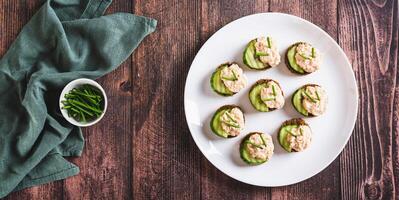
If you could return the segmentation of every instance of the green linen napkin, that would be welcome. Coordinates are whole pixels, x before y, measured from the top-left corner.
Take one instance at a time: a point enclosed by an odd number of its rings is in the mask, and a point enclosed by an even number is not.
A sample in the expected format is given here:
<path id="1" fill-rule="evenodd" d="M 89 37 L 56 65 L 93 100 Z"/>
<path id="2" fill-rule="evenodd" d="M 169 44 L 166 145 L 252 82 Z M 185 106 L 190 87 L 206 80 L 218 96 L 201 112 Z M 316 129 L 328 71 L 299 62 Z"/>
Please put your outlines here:
<path id="1" fill-rule="evenodd" d="M 65 85 L 74 79 L 83 77 L 95 79 L 111 71 L 120 65 L 132 52 L 146 35 L 154 31 L 156 26 L 156 20 L 127 13 L 119 13 L 102 16 L 112 0 L 52 0 L 46 2 L 25 26 L 7 52 L 0 61 L 0 199 L 12 191 L 69 177 L 75 175 L 79 172 L 78 167 L 62 158 L 68 156 L 80 156 L 83 148 L 84 140 L 80 129 L 69 124 L 61 115 L 58 106 L 58 96 Z"/>

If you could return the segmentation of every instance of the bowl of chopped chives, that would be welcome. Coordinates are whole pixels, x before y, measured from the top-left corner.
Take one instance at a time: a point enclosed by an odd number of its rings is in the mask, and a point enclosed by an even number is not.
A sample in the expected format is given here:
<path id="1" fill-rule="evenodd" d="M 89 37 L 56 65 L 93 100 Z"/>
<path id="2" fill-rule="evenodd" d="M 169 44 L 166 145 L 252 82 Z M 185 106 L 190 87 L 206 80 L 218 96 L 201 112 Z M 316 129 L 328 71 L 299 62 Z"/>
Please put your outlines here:
<path id="1" fill-rule="evenodd" d="M 104 89 L 96 81 L 89 79 L 84 78 L 80 78 L 72 81 L 65 86 L 61 93 L 59 100 L 60 111 L 65 119 L 72 124 L 77 126 L 84 127 L 90 126 L 95 124 L 102 119 L 106 111 L 107 105 L 107 98 Z"/>

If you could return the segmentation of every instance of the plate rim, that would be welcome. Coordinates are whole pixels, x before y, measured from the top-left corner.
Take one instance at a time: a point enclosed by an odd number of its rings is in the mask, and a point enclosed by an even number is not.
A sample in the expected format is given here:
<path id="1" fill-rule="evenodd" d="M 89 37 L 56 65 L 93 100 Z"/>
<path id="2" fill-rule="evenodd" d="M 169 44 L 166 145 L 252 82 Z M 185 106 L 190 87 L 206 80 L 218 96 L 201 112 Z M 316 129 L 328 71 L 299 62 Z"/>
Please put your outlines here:
<path id="1" fill-rule="evenodd" d="M 206 159 L 217 169 L 224 174 L 233 179 L 246 184 L 263 187 L 278 187 L 291 185 L 302 182 L 315 176 L 331 165 L 332 162 L 336 160 L 339 155 L 340 155 L 347 144 L 349 140 L 353 133 L 354 128 L 356 124 L 358 114 L 359 106 L 359 97 L 358 84 L 354 72 L 353 67 L 349 59 L 343 49 L 339 45 L 334 38 L 331 37 L 328 33 L 318 26 L 307 20 L 297 16 L 285 13 L 277 12 L 261 12 L 244 16 L 243 16 L 228 23 L 219 29 L 215 32 L 203 43 L 201 47 L 197 52 L 191 64 L 188 72 L 186 77 L 184 91 L 184 110 L 186 122 L 190 132 L 190 134 L 194 141 L 197 147 Z M 193 135 L 191 126 L 188 121 L 187 108 L 188 105 L 187 100 L 188 99 L 187 94 L 188 87 L 187 83 L 189 79 L 190 75 L 192 71 L 192 66 L 194 62 L 198 59 L 198 54 L 203 50 L 205 45 L 214 37 L 223 30 L 235 23 L 246 18 L 259 16 L 263 16 L 265 15 L 273 15 L 294 18 L 292 19 L 298 20 L 308 25 L 312 26 L 322 32 L 338 49 L 340 53 L 344 55 L 344 60 L 350 67 L 349 73 L 351 74 L 347 77 L 353 81 L 356 89 L 354 94 L 355 104 L 355 111 L 353 119 L 350 119 L 350 132 L 345 139 L 345 142 L 339 148 L 338 152 L 331 161 L 328 162 L 318 170 L 312 175 L 307 177 L 301 178 L 292 182 L 284 184 L 258 184 L 238 179 L 227 173 L 222 170 L 209 159 L 207 155 L 203 149 L 198 143 L 198 138 Z"/>

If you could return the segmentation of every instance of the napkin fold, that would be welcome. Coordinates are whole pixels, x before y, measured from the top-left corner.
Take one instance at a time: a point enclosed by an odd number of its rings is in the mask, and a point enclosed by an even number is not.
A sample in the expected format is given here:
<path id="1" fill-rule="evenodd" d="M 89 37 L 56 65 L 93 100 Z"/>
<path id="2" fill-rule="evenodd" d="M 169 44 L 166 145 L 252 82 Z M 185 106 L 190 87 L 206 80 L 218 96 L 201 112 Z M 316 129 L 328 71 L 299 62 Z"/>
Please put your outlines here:
<path id="1" fill-rule="evenodd" d="M 155 30 L 156 20 L 127 13 L 119 13 L 103 16 L 104 12 L 112 0 L 48 0 L 24 27 L 7 52 L 0 61 L 0 199 L 13 191 L 28 187 L 66 178 L 78 174 L 79 168 L 63 158 L 69 156 L 80 156 L 84 145 L 84 139 L 80 128 L 75 127 L 67 122 L 60 113 L 58 105 L 58 100 L 60 92 L 67 83 L 75 79 L 84 77 L 94 79 L 99 77 L 115 69 L 124 61 L 147 35 Z"/>

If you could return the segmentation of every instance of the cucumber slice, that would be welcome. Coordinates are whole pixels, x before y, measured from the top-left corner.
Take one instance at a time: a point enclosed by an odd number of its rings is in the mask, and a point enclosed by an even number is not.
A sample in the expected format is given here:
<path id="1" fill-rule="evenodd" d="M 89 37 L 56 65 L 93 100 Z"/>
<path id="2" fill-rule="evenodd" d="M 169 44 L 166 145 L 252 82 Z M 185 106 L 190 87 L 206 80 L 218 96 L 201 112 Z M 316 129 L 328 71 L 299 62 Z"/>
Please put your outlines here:
<path id="1" fill-rule="evenodd" d="M 220 75 L 221 71 L 224 67 L 228 67 L 229 64 L 221 64 L 212 75 L 211 79 L 210 80 L 211 88 L 218 94 L 224 96 L 231 96 L 235 94 L 226 87 L 223 82 Z"/>
<path id="2" fill-rule="evenodd" d="M 297 90 L 294 94 L 292 98 L 292 103 L 295 109 L 301 114 L 305 116 L 309 116 L 309 114 L 307 110 L 302 106 L 302 102 L 303 98 L 302 94 L 304 90 L 304 88 L 301 88 Z"/>
<path id="3" fill-rule="evenodd" d="M 256 110 L 263 112 L 269 112 L 269 109 L 265 103 L 261 100 L 261 96 L 260 95 L 261 91 L 265 86 L 266 88 L 266 83 L 258 84 L 256 83 L 251 89 L 249 93 L 249 98 L 252 105 Z"/>
<path id="4" fill-rule="evenodd" d="M 281 128 L 278 135 L 278 139 L 280 144 L 286 151 L 291 152 L 292 150 L 289 144 L 286 139 L 287 135 L 288 134 L 292 134 L 290 133 L 293 128 L 297 128 L 299 126 L 295 125 L 288 125 Z"/>
<path id="5" fill-rule="evenodd" d="M 284 122 L 280 128 L 278 135 L 278 140 L 280 145 L 288 152 L 294 152 L 296 151 L 292 149 L 286 139 L 287 135 L 288 134 L 292 134 L 292 131 L 290 131 L 294 128 L 297 128 L 302 125 L 304 125 L 308 126 L 308 125 L 303 119 L 299 118 L 295 118 L 295 119 L 288 120 Z"/>
<path id="6" fill-rule="evenodd" d="M 264 163 L 269 160 L 267 158 L 265 159 L 256 159 L 251 157 L 248 151 L 248 149 L 247 145 L 249 141 L 249 137 L 254 134 L 261 134 L 263 133 L 255 132 L 251 132 L 253 133 L 249 133 L 242 141 L 240 145 L 240 156 L 244 162 L 245 162 L 252 165 L 256 165 Z"/>
<path id="7" fill-rule="evenodd" d="M 234 108 L 237 108 L 241 110 L 242 112 L 241 108 L 235 105 L 227 105 L 220 107 L 215 113 L 212 118 L 210 124 L 211 129 L 215 135 L 225 138 L 230 138 L 235 137 L 237 136 L 232 136 L 230 135 L 222 129 L 221 124 L 222 123 L 220 119 L 223 114 L 225 111 L 229 111 Z M 245 122 L 245 117 L 244 120 Z"/>
<path id="8" fill-rule="evenodd" d="M 258 57 L 256 55 L 256 51 L 255 47 L 256 39 L 252 40 L 247 44 L 245 51 L 244 49 L 243 57 L 243 60 L 244 64 L 248 66 L 249 68 L 257 70 L 264 70 L 270 68 L 271 66 L 260 61 Z"/>
<path id="9" fill-rule="evenodd" d="M 289 70 L 295 73 L 300 74 L 307 74 L 309 73 L 305 72 L 299 65 L 298 66 L 295 60 L 296 49 L 297 45 L 301 44 L 303 42 L 299 42 L 290 46 L 287 51 L 286 56 L 286 65 L 287 65 Z"/>
<path id="10" fill-rule="evenodd" d="M 309 117 L 314 117 L 314 115 L 313 114 L 308 112 L 302 105 L 302 102 L 304 98 L 303 94 L 304 94 L 305 89 L 307 86 L 311 86 L 315 87 L 316 86 L 320 87 L 319 85 L 315 84 L 306 84 L 297 90 L 292 97 L 292 103 L 294 107 L 298 112 L 304 116 Z"/>
<path id="11" fill-rule="evenodd" d="M 275 110 L 277 108 L 268 108 L 266 104 L 262 101 L 261 96 L 260 94 L 262 89 L 265 87 L 267 87 L 267 83 L 270 81 L 274 81 L 281 88 L 278 82 L 270 79 L 260 79 L 262 80 L 258 80 L 251 88 L 249 94 L 249 98 L 252 105 L 255 109 L 261 112 L 267 112 Z"/>

